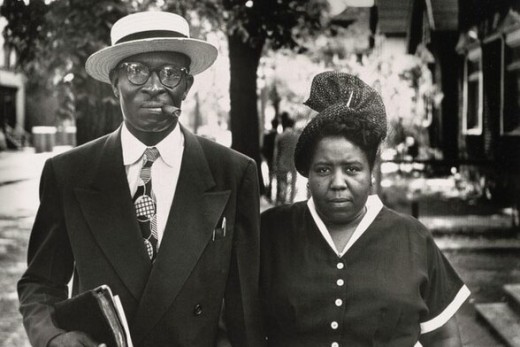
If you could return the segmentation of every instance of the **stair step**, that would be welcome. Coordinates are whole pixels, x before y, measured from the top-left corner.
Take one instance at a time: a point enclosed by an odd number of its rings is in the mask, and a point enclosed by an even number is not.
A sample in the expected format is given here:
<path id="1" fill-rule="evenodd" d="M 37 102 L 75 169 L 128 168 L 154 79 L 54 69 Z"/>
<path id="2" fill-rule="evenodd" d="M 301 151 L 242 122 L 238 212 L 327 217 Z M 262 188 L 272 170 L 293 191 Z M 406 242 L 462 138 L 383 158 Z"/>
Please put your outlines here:
<path id="1" fill-rule="evenodd" d="M 508 299 L 508 301 L 511 306 L 516 312 L 520 314 L 520 284 L 507 284 L 503 286 L 504 291 L 507 295 Z"/>
<path id="2" fill-rule="evenodd" d="M 516 314 L 506 303 L 483 303 L 481 304 L 475 304 L 475 308 L 477 312 L 492 328 L 503 340 L 509 347 L 520 347 L 520 315 Z"/>

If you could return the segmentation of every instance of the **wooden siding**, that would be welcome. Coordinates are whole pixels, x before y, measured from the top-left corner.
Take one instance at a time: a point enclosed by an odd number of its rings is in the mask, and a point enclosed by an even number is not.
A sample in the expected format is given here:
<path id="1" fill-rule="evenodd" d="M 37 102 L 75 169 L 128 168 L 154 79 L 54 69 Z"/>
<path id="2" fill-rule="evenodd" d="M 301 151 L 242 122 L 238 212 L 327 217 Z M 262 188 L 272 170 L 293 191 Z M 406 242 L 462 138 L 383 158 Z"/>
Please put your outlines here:
<path id="1" fill-rule="evenodd" d="M 434 25 L 433 29 L 436 31 L 453 31 L 458 29 L 458 0 L 426 0 L 430 11 L 431 7 L 431 12 L 433 16 Z"/>
<path id="2" fill-rule="evenodd" d="M 378 7 L 379 31 L 384 34 L 406 34 L 408 29 L 413 0 L 378 0 L 376 4 Z"/>
<path id="3" fill-rule="evenodd" d="M 433 20 L 433 24 L 432 29 L 437 31 L 452 31 L 458 29 L 458 17 L 459 9 L 457 0 L 379 0 L 375 3 L 378 7 L 379 25 L 380 32 L 387 34 L 407 34 L 410 23 L 410 18 L 412 14 L 412 8 L 415 1 L 425 1 L 427 5 L 428 18 Z"/>

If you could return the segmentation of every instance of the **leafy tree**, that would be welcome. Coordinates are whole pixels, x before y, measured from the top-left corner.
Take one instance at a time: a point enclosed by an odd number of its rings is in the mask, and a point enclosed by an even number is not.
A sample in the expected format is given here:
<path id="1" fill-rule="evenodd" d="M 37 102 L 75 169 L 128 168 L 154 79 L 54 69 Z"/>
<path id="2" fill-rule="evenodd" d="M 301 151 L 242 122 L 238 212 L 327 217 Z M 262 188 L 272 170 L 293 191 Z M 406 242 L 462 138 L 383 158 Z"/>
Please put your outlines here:
<path id="1" fill-rule="evenodd" d="M 251 157 L 260 163 L 259 136 L 259 119 L 257 105 L 257 71 L 262 54 L 267 49 L 278 49 L 284 47 L 299 51 L 303 50 L 300 44 L 300 38 L 319 28 L 320 14 L 325 5 L 325 1 L 315 0 L 200 0 L 196 2 L 171 0 L 165 2 L 165 9 L 174 12 L 188 14 L 194 11 L 201 17 L 213 24 L 213 28 L 222 28 L 226 32 L 228 40 L 230 67 L 230 128 L 233 135 L 233 148 Z"/>
<path id="2" fill-rule="evenodd" d="M 85 59 L 93 52 L 109 43 L 109 29 L 116 20 L 129 12 L 154 6 L 190 17 L 198 17 L 212 24 L 211 30 L 224 29 L 228 38 L 230 69 L 230 122 L 233 139 L 232 147 L 260 162 L 259 139 L 259 126 L 257 106 L 257 71 L 261 55 L 267 49 L 278 49 L 284 47 L 301 51 L 300 39 L 319 27 L 319 17 L 326 0 L 166 0 L 162 1 L 146 0 L 56 0 L 47 5 L 41 0 L 31 0 L 27 6 L 23 0 L 5 0 L 0 13 L 8 19 L 9 24 L 4 32 L 7 44 L 16 49 L 19 55 L 19 65 L 29 78 L 29 89 L 42 88 L 51 90 L 66 77 L 75 77 L 70 84 L 75 94 L 79 144 L 107 132 L 120 122 L 120 112 L 114 110 L 116 104 L 108 87 L 87 77 L 83 68 Z"/>
<path id="3" fill-rule="evenodd" d="M 129 6 L 121 1 L 75 0 L 58 0 L 46 5 L 43 0 L 32 0 L 27 4 L 21 0 L 4 0 L 0 13 L 9 21 L 3 33 L 7 44 L 16 50 L 18 58 L 17 64 L 27 77 L 27 94 L 47 94 L 41 91 L 50 91 L 56 96 L 74 94 L 76 121 L 78 130 L 77 137 L 78 143 L 82 143 L 102 135 L 114 129 L 121 121 L 120 112 L 108 86 L 95 81 L 87 75 L 84 69 L 84 62 L 91 53 L 107 45 L 111 25 L 119 18 L 129 12 Z M 66 97 L 61 100 L 60 108 L 56 112 L 57 116 L 70 114 L 70 98 Z"/>

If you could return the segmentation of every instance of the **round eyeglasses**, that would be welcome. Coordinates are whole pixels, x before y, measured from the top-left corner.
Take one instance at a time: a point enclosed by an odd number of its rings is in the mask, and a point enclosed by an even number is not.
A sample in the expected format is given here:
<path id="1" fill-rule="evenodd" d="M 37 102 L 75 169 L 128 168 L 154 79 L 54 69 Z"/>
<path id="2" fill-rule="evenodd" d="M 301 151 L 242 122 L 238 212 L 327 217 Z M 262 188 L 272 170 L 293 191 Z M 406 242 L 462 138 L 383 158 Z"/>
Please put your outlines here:
<path id="1" fill-rule="evenodd" d="M 147 82 L 152 72 L 156 72 L 161 83 L 166 87 L 173 88 L 178 85 L 184 76 L 188 75 L 188 71 L 185 67 L 179 68 L 175 66 L 167 65 L 156 68 L 152 68 L 142 63 L 134 62 L 125 62 L 119 65 L 118 69 L 123 69 L 125 72 L 128 80 L 135 85 L 142 85 Z"/>

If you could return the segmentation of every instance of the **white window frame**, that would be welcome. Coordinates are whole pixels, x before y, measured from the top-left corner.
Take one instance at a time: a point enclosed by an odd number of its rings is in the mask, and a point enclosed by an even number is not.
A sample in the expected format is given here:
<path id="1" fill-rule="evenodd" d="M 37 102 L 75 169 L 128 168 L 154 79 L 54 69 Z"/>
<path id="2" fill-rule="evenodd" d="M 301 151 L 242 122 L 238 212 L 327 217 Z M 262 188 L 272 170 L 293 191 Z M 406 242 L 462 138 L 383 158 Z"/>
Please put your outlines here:
<path id="1" fill-rule="evenodd" d="M 470 49 L 466 57 L 464 65 L 463 101 L 462 133 L 465 135 L 482 135 L 483 127 L 483 82 L 482 59 L 482 50 L 480 46 L 479 47 Z M 468 82 L 470 78 L 476 78 L 478 85 L 478 96 L 477 119 L 477 125 L 468 129 Z M 478 64 L 479 69 L 474 76 L 468 76 L 468 64 L 470 61 Z"/>
<path id="2" fill-rule="evenodd" d="M 511 67 L 515 70 L 520 70 L 520 60 L 514 62 L 506 66 L 505 55 L 505 45 L 513 49 L 520 47 L 520 28 L 508 33 L 505 38 L 505 44 L 502 44 L 502 58 L 501 81 L 501 101 L 500 124 L 500 136 L 513 136 L 517 137 L 520 136 L 520 131 L 516 129 L 512 131 L 506 131 L 504 128 L 504 106 L 505 98 L 504 94 L 505 84 L 505 78 L 506 70 Z"/>

